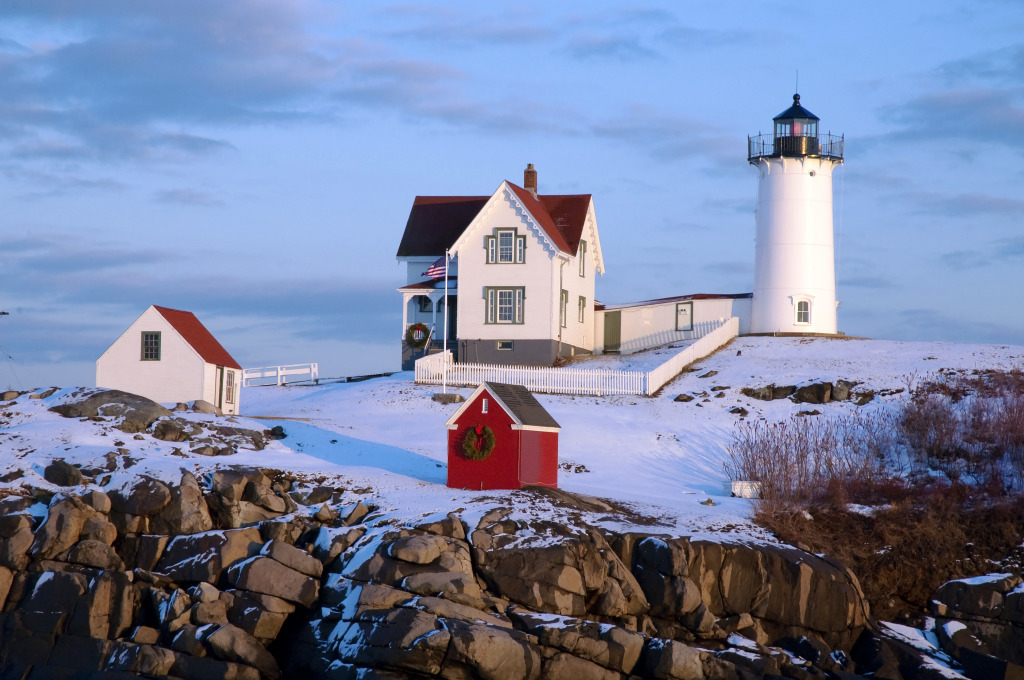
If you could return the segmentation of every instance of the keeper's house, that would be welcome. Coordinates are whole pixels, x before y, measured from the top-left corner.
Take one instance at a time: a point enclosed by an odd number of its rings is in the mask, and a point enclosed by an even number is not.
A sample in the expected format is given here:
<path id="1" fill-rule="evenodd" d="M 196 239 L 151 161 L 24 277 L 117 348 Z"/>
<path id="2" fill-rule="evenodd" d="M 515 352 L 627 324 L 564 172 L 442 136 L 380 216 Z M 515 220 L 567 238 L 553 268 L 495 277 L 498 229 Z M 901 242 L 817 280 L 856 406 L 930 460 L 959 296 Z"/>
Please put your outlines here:
<path id="1" fill-rule="evenodd" d="M 404 370 L 411 370 L 416 359 L 441 347 L 447 313 L 449 346 L 459 362 L 540 365 L 552 365 L 558 358 L 593 352 L 596 343 L 594 310 L 595 276 L 605 271 L 591 194 L 547 195 L 537 193 L 537 173 L 531 163 L 525 171 L 523 188 L 504 180 L 491 196 L 416 196 L 396 257 L 407 266 L 407 284 L 398 290 L 403 296 L 402 356 Z M 443 263 L 446 250 L 456 258 L 449 264 L 446 300 Z"/>
<path id="2" fill-rule="evenodd" d="M 559 424 L 524 386 L 484 382 L 446 423 L 448 430 L 448 487 L 464 489 L 519 489 L 529 484 L 557 488 Z"/>
<path id="3" fill-rule="evenodd" d="M 96 386 L 134 393 L 161 403 L 187 402 L 202 399 L 218 407 L 226 414 L 237 414 L 239 409 L 242 368 L 191 312 L 155 306 L 150 306 L 97 360 Z"/>

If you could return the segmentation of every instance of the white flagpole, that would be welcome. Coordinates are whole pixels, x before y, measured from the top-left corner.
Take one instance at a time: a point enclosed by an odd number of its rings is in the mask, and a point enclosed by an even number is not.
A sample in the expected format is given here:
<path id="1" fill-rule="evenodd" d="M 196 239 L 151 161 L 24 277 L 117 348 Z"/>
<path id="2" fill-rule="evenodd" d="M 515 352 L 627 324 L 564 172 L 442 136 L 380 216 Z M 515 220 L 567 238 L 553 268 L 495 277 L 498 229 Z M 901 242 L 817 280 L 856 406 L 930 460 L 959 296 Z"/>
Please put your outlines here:
<path id="1" fill-rule="evenodd" d="M 449 250 L 445 249 L 445 292 L 444 296 L 445 306 L 443 353 L 443 393 L 447 394 L 447 384 L 446 380 L 447 370 L 447 350 L 448 328 L 449 311 L 448 288 Z"/>

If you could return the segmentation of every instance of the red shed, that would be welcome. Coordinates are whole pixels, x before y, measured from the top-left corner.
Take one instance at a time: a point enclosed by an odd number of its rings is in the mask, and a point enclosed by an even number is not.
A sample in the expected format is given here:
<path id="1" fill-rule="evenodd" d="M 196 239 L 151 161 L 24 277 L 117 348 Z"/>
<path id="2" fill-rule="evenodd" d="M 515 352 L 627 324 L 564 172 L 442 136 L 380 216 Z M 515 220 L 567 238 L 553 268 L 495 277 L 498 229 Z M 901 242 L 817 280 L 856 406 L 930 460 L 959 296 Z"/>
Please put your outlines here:
<path id="1" fill-rule="evenodd" d="M 519 489 L 526 485 L 538 485 L 557 488 L 559 425 L 530 392 L 523 386 L 489 382 L 484 382 L 446 423 L 448 430 L 448 487 L 468 489 Z"/>

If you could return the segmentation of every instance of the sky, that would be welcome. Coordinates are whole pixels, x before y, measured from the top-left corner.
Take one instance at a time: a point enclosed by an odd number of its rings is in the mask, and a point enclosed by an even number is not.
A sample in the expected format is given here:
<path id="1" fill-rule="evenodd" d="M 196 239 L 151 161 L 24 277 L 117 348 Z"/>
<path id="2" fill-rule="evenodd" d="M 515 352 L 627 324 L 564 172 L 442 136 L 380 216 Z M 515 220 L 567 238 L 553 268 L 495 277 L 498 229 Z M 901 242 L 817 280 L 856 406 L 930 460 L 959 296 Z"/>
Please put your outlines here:
<path id="1" fill-rule="evenodd" d="M 536 164 L 540 192 L 593 194 L 607 272 L 597 283 L 597 300 L 614 303 L 693 293 L 752 291 L 756 172 L 746 161 L 746 136 L 769 131 L 772 117 L 790 106 L 795 88 L 824 131 L 845 135 L 845 164 L 834 174 L 839 329 L 847 334 L 888 339 L 1024 344 L 1024 317 L 1015 301 L 1024 273 L 1024 4 L 1017 0 L 827 3 L 523 2 L 509 8 L 481 2 L 345 3 L 310 0 L 93 0 L 5 0 L 0 5 L 0 312 L 0 386 L 93 385 L 96 359 L 151 303 L 194 312 L 244 368 L 316 361 L 324 378 L 399 369 L 402 297 L 395 291 L 406 279 L 394 257 L 415 195 L 490 195 L 505 178 L 520 184 L 526 163 Z"/>

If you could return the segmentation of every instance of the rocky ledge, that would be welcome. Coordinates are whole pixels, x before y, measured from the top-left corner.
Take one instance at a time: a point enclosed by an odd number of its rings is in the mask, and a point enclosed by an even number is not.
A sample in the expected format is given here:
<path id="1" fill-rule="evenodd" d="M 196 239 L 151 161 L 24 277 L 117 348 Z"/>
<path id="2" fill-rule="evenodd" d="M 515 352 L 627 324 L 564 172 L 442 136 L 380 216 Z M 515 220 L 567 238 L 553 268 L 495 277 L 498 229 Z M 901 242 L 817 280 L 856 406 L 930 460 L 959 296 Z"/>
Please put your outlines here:
<path id="1" fill-rule="evenodd" d="M 65 488 L 57 494 L 22 486 L 22 494 L 0 498 L 0 678 L 102 678 L 169 677 L 218 680 L 295 677 L 354 678 L 616 679 L 853 678 L 861 674 L 890 679 L 935 677 L 934 658 L 965 659 L 985 673 L 969 677 L 1011 677 L 1020 668 L 989 653 L 1014 644 L 1021 592 L 1013 578 L 944 586 L 935 604 L 952 651 L 944 652 L 896 627 L 875 625 L 855 576 L 836 561 L 784 545 L 699 538 L 600 528 L 631 524 L 602 503 L 550 490 L 533 490 L 529 515 L 513 507 L 475 505 L 405 523 L 375 508 L 371 490 L 299 486 L 287 472 L 227 466 L 198 477 L 184 469 L 174 484 L 119 468 L 104 492 L 73 467 L 56 461 L 47 470 L 47 481 Z M 169 416 L 149 414 L 136 418 L 142 433 L 154 429 Z M 106 417 L 75 412 L 69 417 Z"/>

